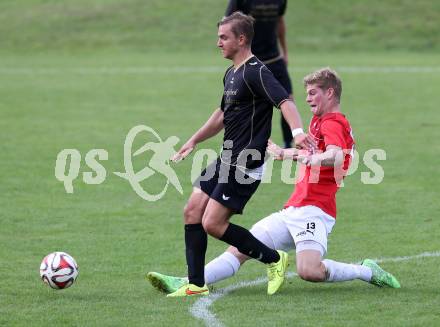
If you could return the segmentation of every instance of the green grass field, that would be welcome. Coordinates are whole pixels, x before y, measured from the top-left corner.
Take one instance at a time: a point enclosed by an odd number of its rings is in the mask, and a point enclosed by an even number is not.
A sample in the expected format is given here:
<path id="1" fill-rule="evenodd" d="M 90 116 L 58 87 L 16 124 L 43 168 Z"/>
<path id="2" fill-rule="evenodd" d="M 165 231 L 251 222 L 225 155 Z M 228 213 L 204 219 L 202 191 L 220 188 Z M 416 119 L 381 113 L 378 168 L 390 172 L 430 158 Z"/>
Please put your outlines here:
<path id="1" fill-rule="evenodd" d="M 440 76 L 440 60 L 433 47 L 418 48 L 418 36 L 406 31 L 401 40 L 396 37 L 392 52 L 378 41 L 369 52 L 354 41 L 353 48 L 335 52 L 327 42 L 323 51 L 316 51 L 314 45 L 297 52 L 292 46 L 290 64 L 297 102 L 305 123 L 310 119 L 300 79 L 313 69 L 328 65 L 339 71 L 344 83 L 342 107 L 352 124 L 361 158 L 367 149 L 380 148 L 386 150 L 387 160 L 380 162 L 386 173 L 383 182 L 377 185 L 362 184 L 361 173 L 371 171 L 361 162 L 357 171 L 346 179 L 345 186 L 338 195 L 338 220 L 329 241 L 328 258 L 355 263 L 366 257 L 383 258 L 383 267 L 396 275 L 402 284 L 400 290 L 380 289 L 359 281 L 335 284 L 313 284 L 291 277 L 280 293 L 272 297 L 266 296 L 265 283 L 240 287 L 234 285 L 264 277 L 265 267 L 256 262 L 248 262 L 234 278 L 215 285 L 218 293 L 228 287 L 237 287 L 208 307 L 215 319 L 200 320 L 194 317 L 196 299 L 167 299 L 145 282 L 144 275 L 150 270 L 179 275 L 185 274 L 182 209 L 191 191 L 191 159 L 174 166 L 184 190 L 181 196 L 172 186 L 158 202 L 147 202 L 138 197 L 128 182 L 112 174 L 124 170 L 123 151 L 125 137 L 132 127 L 143 124 L 154 128 L 163 139 L 176 134 L 183 142 L 201 125 L 220 102 L 222 72 L 229 64 L 213 48 L 202 51 L 165 45 L 154 35 L 154 51 L 135 46 L 142 35 L 115 28 L 112 35 L 105 28 L 112 20 L 103 20 L 97 14 L 93 26 L 84 24 L 94 32 L 88 37 L 79 30 L 68 29 L 72 15 L 53 16 L 44 21 L 44 13 L 53 9 L 54 2 L 24 1 L 19 4 L 1 3 L 1 16 L 7 23 L 0 27 L 2 47 L 0 57 L 0 137 L 1 141 L 0 189 L 0 326 L 42 326 L 50 324 L 74 326 L 365 326 L 440 326 L 439 253 L 438 155 L 440 148 L 437 140 L 440 121 L 438 112 Z M 234 222 L 249 227 L 257 220 L 280 208 L 293 188 L 280 182 L 280 164 L 276 163 L 271 184 L 263 184 L 249 203 L 243 216 L 233 218 Z M 80 267 L 79 279 L 70 289 L 55 292 L 40 281 L 38 270 L 41 259 L 51 251 L 65 251 L 74 256 Z M 54 177 L 56 156 L 64 148 L 78 148 L 82 157 L 79 177 L 73 182 L 74 194 L 67 194 L 62 183 Z M 106 149 L 110 157 L 102 163 L 108 174 L 100 186 L 83 183 L 82 173 L 90 171 L 83 159 L 90 149 Z M 155 176 L 142 184 L 150 192 L 160 190 L 164 184 L 162 176 Z M 207 259 L 212 259 L 225 249 L 221 242 L 210 238 Z M 425 31 L 428 39 L 438 38 L 421 17 L 415 29 Z M 136 25 L 125 16 L 113 15 L 114 23 L 127 28 Z M 205 50 L 207 42 L 215 41 L 215 28 L 212 40 L 203 34 L 193 42 L 195 46 Z M 157 21 L 163 22 L 167 8 L 158 1 L 151 1 L 157 7 Z M 280 143 L 279 113 L 275 111 L 273 138 Z M 418 9 L 430 17 L 436 14 L 426 9 L 438 5 L 424 0 Z M 115 2 L 96 2 L 89 12 L 102 8 L 115 9 Z M 201 148 L 219 149 L 221 137 L 202 143 Z M 49 29 L 51 21 L 56 19 L 66 30 Z M 164 40 L 178 39 L 178 35 L 164 29 Z M 64 4 L 80 16 L 82 5 Z M 134 163 L 137 168 L 145 167 L 148 157 Z M 431 257 L 411 257 L 425 252 L 434 253 Z M 66 39 L 52 37 L 72 30 Z M 399 1 L 382 4 L 387 11 Z M 365 40 L 374 39 L 374 33 L 365 33 Z M 300 16 L 291 5 L 288 14 Z M 176 19 L 182 20 L 186 12 L 179 12 Z M 325 30 L 312 30 L 316 37 Z M 173 0 L 170 5 L 179 8 L 179 2 Z M 210 13 L 207 19 L 216 19 L 218 15 Z M 95 42 L 103 32 L 103 43 Z M 225 7 L 216 3 L 213 11 Z M 27 27 L 21 34 L 15 27 Z M 81 37 L 91 42 L 81 45 Z M 290 272 L 296 271 L 292 259 Z M 26 49 L 26 34 L 31 45 Z M 388 26 L 396 26 L 397 17 Z M 297 4 L 303 12 L 308 8 Z M 202 19 L 202 27 L 210 26 Z M 29 15 L 21 17 L 20 10 Z"/>

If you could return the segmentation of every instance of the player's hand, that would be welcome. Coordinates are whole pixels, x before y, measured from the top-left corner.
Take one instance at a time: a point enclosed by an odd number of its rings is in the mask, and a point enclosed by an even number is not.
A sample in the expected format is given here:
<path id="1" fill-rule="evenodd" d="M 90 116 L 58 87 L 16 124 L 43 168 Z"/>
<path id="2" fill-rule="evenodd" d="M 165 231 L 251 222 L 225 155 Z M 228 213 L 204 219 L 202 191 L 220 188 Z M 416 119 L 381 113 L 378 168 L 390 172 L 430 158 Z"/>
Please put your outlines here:
<path id="1" fill-rule="evenodd" d="M 284 150 L 276 144 L 274 143 L 269 139 L 268 141 L 267 150 L 269 153 L 269 154 L 273 156 L 275 160 L 282 160 L 283 158 L 283 154 Z"/>
<path id="2" fill-rule="evenodd" d="M 181 148 L 170 160 L 176 163 L 180 161 L 185 159 L 194 149 L 196 145 L 192 142 L 189 142 L 188 140 L 188 142 L 184 144 Z"/>
<path id="3" fill-rule="evenodd" d="M 320 166 L 321 164 L 319 159 L 317 155 L 314 155 L 307 151 L 301 150 L 297 157 L 297 161 L 307 166 Z"/>
<path id="4" fill-rule="evenodd" d="M 307 166 L 310 165 L 311 159 L 311 155 L 307 154 L 299 154 L 297 157 L 297 161 Z"/>
<path id="5" fill-rule="evenodd" d="M 313 153 L 315 149 L 316 151 L 316 144 L 314 140 L 310 135 L 303 133 L 296 135 L 294 139 L 295 146 L 298 148 L 306 149 L 312 151 Z"/>

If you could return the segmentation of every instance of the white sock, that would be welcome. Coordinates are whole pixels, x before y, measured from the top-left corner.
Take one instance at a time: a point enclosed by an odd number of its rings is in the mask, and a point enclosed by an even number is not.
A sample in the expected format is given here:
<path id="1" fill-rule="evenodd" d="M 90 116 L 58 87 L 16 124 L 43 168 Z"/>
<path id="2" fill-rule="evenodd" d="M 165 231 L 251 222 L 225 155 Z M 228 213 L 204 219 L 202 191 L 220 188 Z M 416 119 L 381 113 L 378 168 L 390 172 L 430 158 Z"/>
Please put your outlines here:
<path id="1" fill-rule="evenodd" d="M 213 284 L 224 279 L 231 277 L 237 272 L 240 266 L 240 262 L 234 255 L 229 252 L 224 252 L 223 254 L 209 262 L 205 267 L 205 284 Z"/>
<path id="2" fill-rule="evenodd" d="M 361 265 L 353 264 L 349 264 L 338 262 L 331 260 L 326 259 L 322 261 L 326 268 L 327 274 L 326 272 L 327 277 L 326 281 L 329 282 L 347 281 L 351 280 L 358 279 L 369 282 L 372 276 L 372 272 L 370 268 Z"/>

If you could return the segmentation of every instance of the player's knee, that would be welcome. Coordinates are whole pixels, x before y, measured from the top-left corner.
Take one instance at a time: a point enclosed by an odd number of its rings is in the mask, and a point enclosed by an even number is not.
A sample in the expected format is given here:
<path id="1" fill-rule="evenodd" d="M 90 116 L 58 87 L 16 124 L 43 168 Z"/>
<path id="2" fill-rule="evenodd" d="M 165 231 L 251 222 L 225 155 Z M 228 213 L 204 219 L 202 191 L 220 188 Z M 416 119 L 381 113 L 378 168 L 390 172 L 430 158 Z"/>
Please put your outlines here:
<path id="1" fill-rule="evenodd" d="M 297 272 L 299 277 L 304 280 L 306 281 L 315 282 L 320 282 L 325 280 L 325 271 L 322 271 L 322 269 L 320 269 L 320 267 L 308 265 L 301 265 L 297 267 Z"/>
<path id="2" fill-rule="evenodd" d="M 189 202 L 184 208 L 184 223 L 187 224 L 196 224 L 201 223 L 202 219 L 202 211 L 198 207 L 193 205 Z"/>
<path id="3" fill-rule="evenodd" d="M 210 235 L 216 238 L 220 238 L 223 235 L 221 225 L 214 221 L 209 219 L 204 219 L 202 223 L 203 225 L 204 230 Z"/>

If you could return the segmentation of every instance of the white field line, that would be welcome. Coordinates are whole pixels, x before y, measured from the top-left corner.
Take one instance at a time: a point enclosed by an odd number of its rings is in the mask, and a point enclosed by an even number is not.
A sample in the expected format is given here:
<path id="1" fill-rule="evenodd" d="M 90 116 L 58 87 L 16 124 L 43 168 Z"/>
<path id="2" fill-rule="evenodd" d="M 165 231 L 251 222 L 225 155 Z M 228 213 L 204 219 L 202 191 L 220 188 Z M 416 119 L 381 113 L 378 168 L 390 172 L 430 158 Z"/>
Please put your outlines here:
<path id="1" fill-rule="evenodd" d="M 439 257 L 440 255 L 440 251 L 436 251 L 438 252 L 424 252 L 420 254 L 412 256 L 408 256 L 389 258 L 384 258 L 372 259 L 374 260 L 378 263 L 387 262 L 398 262 L 412 260 L 421 258 L 434 257 Z"/>
<path id="2" fill-rule="evenodd" d="M 91 67 L 0 67 L 0 75 L 50 75 L 67 74 L 90 75 L 135 75 L 158 74 L 200 74 L 223 73 L 227 66 L 183 66 L 165 67 L 144 66 L 122 67 Z M 424 73 L 432 73 L 436 74 L 440 73 L 440 66 L 335 66 L 334 69 L 341 73 L 366 74 L 388 74 L 413 73 L 417 74 Z M 289 71 L 295 73 L 307 73 L 315 70 L 320 67 L 308 66 L 310 67 L 295 67 Z"/>
<path id="3" fill-rule="evenodd" d="M 227 295 L 231 292 L 238 289 L 258 285 L 267 282 L 267 278 L 261 277 L 251 281 L 245 281 L 222 288 L 210 293 L 210 295 L 199 299 L 191 306 L 189 310 L 191 315 L 203 321 L 207 327 L 224 327 L 223 323 L 216 317 L 216 315 L 209 310 L 211 305 L 216 301 Z M 407 261 L 416 259 L 432 257 L 440 257 L 440 251 L 435 252 L 424 252 L 417 255 L 399 257 L 374 259 L 377 263 Z M 292 278 L 297 276 L 297 273 L 289 272 L 286 278 Z"/>

